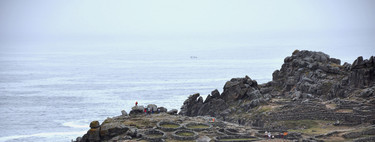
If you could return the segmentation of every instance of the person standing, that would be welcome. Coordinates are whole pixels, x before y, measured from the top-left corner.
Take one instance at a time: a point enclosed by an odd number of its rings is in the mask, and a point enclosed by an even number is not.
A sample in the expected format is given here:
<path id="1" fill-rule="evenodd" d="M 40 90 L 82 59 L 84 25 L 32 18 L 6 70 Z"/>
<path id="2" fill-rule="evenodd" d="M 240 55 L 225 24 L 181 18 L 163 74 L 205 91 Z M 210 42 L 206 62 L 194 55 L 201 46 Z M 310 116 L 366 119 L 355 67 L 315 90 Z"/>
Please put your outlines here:
<path id="1" fill-rule="evenodd" d="M 283 135 L 283 139 L 285 139 L 288 134 L 288 132 L 284 132 Z"/>
<path id="2" fill-rule="evenodd" d="M 271 132 L 268 132 L 268 138 L 271 139 Z"/>
<path id="3" fill-rule="evenodd" d="M 136 100 L 135 105 L 136 107 L 138 103 L 138 102 Z"/>

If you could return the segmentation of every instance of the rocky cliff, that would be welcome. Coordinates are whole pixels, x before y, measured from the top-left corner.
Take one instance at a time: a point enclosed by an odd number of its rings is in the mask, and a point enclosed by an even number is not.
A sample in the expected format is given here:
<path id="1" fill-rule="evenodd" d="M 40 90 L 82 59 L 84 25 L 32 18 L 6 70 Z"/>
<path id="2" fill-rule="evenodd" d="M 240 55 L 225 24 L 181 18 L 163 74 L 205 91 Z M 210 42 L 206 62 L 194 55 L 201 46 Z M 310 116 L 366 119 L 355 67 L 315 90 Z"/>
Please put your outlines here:
<path id="1" fill-rule="evenodd" d="M 281 69 L 274 71 L 272 81 L 264 84 L 259 84 L 254 80 L 247 76 L 243 78 L 234 78 L 225 83 L 222 94 L 217 90 L 212 91 L 205 100 L 198 94 L 191 95 L 184 102 L 178 116 L 176 110 L 171 110 L 151 104 L 146 107 L 140 106 L 134 106 L 129 114 L 123 111 L 121 116 L 106 119 L 101 125 L 98 121 L 94 121 L 90 124 L 90 128 L 84 136 L 76 138 L 77 142 L 116 141 L 197 141 L 203 142 L 216 141 L 264 141 L 270 139 L 264 136 L 267 131 L 279 141 L 291 140 L 304 141 L 375 141 L 375 60 L 373 56 L 365 60 L 360 56 L 351 64 L 347 63 L 341 64 L 341 61 L 321 52 L 295 50 L 291 56 L 285 58 Z M 148 113 L 144 112 L 145 108 L 152 111 Z M 283 136 L 284 131 L 288 135 Z"/>
<path id="2" fill-rule="evenodd" d="M 375 122 L 375 97 L 374 93 L 375 85 L 375 60 L 373 56 L 365 60 L 361 57 L 355 60 L 353 64 L 345 63 L 341 66 L 341 61 L 326 54 L 321 52 L 295 50 L 291 56 L 285 58 L 281 69 L 274 71 L 272 81 L 267 83 L 258 85 L 256 81 L 247 76 L 243 78 L 234 78 L 225 83 L 223 90 L 221 94 L 215 89 L 203 102 L 203 98 L 198 94 L 191 95 L 184 103 L 179 114 L 189 116 L 208 115 L 223 120 L 240 124 L 271 129 L 290 129 L 280 125 L 279 121 L 300 120 L 318 120 L 333 121 L 339 123 L 336 125 L 345 125 L 349 126 Z"/>

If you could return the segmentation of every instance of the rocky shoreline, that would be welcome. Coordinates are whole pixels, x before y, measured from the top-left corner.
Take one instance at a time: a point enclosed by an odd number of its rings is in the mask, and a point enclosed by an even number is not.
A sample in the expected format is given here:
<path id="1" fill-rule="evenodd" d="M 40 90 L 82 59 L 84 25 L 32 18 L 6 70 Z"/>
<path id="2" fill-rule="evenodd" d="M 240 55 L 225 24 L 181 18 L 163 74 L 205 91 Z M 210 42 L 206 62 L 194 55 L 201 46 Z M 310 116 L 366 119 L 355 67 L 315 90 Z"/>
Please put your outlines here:
<path id="1" fill-rule="evenodd" d="M 183 104 L 179 113 L 175 110 L 168 111 L 163 107 L 159 107 L 151 104 L 146 107 L 140 106 L 133 107 L 129 114 L 123 112 L 121 116 L 106 119 L 100 126 L 96 120 L 90 124 L 91 129 L 83 137 L 79 137 L 75 141 L 83 142 L 100 141 L 229 141 L 262 141 L 267 139 L 264 135 L 265 131 L 271 132 L 275 139 L 280 139 L 280 133 L 288 132 L 286 139 L 300 141 L 375 141 L 375 59 L 374 55 L 364 61 L 363 57 L 359 57 L 351 64 L 347 63 L 341 64 L 340 60 L 321 52 L 295 50 L 291 56 L 285 58 L 281 69 L 274 72 L 272 81 L 264 84 L 259 84 L 247 76 L 243 78 L 234 78 L 224 84 L 224 91 L 220 94 L 219 90 L 214 90 L 204 99 L 198 94 L 190 95 Z M 177 127 L 170 131 L 160 126 L 162 122 Z M 145 107 L 156 113 L 153 114 L 144 114 Z M 194 124 L 203 130 L 188 128 Z"/>

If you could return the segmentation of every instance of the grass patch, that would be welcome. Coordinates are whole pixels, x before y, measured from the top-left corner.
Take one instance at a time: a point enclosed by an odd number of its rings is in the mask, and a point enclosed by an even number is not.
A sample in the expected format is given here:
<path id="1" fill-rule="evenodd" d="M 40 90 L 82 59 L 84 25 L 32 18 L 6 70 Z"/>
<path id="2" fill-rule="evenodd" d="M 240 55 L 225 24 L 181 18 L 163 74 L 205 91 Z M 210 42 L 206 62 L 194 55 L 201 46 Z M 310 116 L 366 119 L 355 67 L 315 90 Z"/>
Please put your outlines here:
<path id="1" fill-rule="evenodd" d="M 343 113 L 353 113 L 353 110 L 351 109 L 338 109 L 340 110 L 336 110 L 336 112 Z"/>
<path id="2" fill-rule="evenodd" d="M 174 124 L 164 124 L 160 126 L 163 126 L 161 127 L 168 128 L 177 128 L 181 126 Z"/>
<path id="3" fill-rule="evenodd" d="M 281 123 L 288 128 L 311 128 L 318 125 L 319 124 L 315 121 L 313 120 L 288 120 L 290 121 L 285 121 Z"/>
<path id="4" fill-rule="evenodd" d="M 132 121 L 125 121 L 124 124 L 128 126 L 134 126 L 138 128 L 145 128 L 154 127 L 156 124 L 150 121 L 146 120 L 140 120 L 136 121 L 130 120 Z"/>
<path id="5" fill-rule="evenodd" d="M 147 137 L 154 138 L 158 138 L 164 136 L 161 134 L 150 134 L 152 135 L 147 135 Z"/>
<path id="6" fill-rule="evenodd" d="M 332 124 L 333 122 L 333 121 L 315 120 L 297 120 L 295 121 L 284 121 L 280 123 L 290 129 L 288 131 L 292 132 L 296 132 L 303 133 L 308 135 L 312 135 L 323 134 L 330 132 L 334 130 L 341 129 L 337 127 L 332 125 L 326 125 L 328 124 Z"/>
<path id="7" fill-rule="evenodd" d="M 181 133 L 176 133 L 176 135 L 183 136 L 193 136 L 195 134 L 191 132 L 179 132 Z"/>
<path id="8" fill-rule="evenodd" d="M 205 125 L 189 125 L 191 126 L 187 126 L 187 128 L 192 129 L 205 128 L 209 128 L 209 126 Z"/>
<path id="9" fill-rule="evenodd" d="M 195 140 L 183 140 L 185 141 L 171 139 L 167 139 L 166 142 L 195 142 Z"/>
<path id="10" fill-rule="evenodd" d="M 249 141 L 258 140 L 255 138 L 240 138 L 236 139 L 221 139 L 218 141 Z"/>
<path id="11" fill-rule="evenodd" d="M 324 105 L 326 106 L 326 108 L 330 109 L 334 109 L 338 106 L 337 105 L 332 103 L 333 104 L 328 104 Z"/>

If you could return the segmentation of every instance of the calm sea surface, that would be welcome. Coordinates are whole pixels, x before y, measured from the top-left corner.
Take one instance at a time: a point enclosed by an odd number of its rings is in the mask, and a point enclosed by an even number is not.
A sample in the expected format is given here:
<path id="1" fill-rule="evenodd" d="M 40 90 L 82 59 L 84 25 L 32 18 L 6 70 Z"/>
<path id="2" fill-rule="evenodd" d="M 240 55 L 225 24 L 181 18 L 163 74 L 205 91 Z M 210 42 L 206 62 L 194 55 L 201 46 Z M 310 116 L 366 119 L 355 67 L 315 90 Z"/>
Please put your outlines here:
<path id="1" fill-rule="evenodd" d="M 224 83 L 234 77 L 243 77 L 247 75 L 261 83 L 264 83 L 271 80 L 273 71 L 281 67 L 282 59 L 256 59 L 252 58 L 232 59 L 221 59 L 214 56 L 208 57 L 198 55 L 198 59 L 191 59 L 190 54 L 181 54 L 169 57 L 168 54 L 142 54 L 138 56 L 134 51 L 108 52 L 97 51 L 77 52 L 5 52 L 0 55 L 0 124 L 1 128 L 0 141 L 68 141 L 84 134 L 89 129 L 88 124 L 94 120 L 102 121 L 108 117 L 120 115 L 122 110 L 129 112 L 135 101 L 138 101 L 140 105 L 154 104 L 171 109 L 179 109 L 187 97 L 194 93 L 201 93 L 204 97 L 216 88 L 221 92 Z"/>

